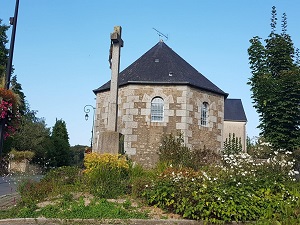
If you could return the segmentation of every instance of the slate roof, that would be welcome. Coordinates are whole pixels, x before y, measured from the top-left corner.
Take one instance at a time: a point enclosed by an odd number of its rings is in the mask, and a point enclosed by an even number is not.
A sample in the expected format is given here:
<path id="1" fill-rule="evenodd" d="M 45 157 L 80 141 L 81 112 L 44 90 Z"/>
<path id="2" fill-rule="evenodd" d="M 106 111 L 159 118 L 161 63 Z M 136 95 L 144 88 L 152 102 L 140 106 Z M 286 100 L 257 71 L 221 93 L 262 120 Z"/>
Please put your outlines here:
<path id="1" fill-rule="evenodd" d="M 223 91 L 215 85 L 194 68 L 163 42 L 161 41 L 153 47 L 119 74 L 119 87 L 129 84 L 156 84 L 179 85 L 189 85 L 194 87 L 200 89 L 208 91 L 222 95 L 226 98 L 229 95 Z M 110 81 L 109 81 L 97 89 L 93 90 L 96 95 L 99 92 L 106 91 L 110 89 Z"/>
<path id="2" fill-rule="evenodd" d="M 225 99 L 224 106 L 224 121 L 232 121 L 243 122 L 247 122 L 246 114 L 245 113 L 242 103 L 241 99 Z"/>

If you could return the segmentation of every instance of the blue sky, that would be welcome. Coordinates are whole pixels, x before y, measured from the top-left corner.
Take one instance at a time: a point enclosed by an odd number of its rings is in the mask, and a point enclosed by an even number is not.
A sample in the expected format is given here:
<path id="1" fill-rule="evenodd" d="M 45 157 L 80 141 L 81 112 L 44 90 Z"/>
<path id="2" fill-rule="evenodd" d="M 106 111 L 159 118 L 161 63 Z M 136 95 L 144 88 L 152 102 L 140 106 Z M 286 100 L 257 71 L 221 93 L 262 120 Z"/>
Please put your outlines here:
<path id="1" fill-rule="evenodd" d="M 288 20 L 288 31 L 296 47 L 300 47 L 299 13 L 300 5 L 300 0 L 216 0 L 153 0 L 149 1 L 135 0 L 116 0 L 112 1 L 88 0 L 20 0 L 19 14 L 13 63 L 18 80 L 22 85 L 27 100 L 33 110 L 38 110 L 37 117 L 44 117 L 48 127 L 53 127 L 56 119 L 62 119 L 66 122 L 71 145 L 81 144 L 89 145 L 91 136 L 92 120 L 85 121 L 83 107 L 88 104 L 95 106 L 95 96 L 92 91 L 109 80 L 111 75 L 108 60 L 110 36 L 114 26 L 119 25 L 124 29 L 122 35 L 124 42 L 124 46 L 121 51 L 121 71 L 128 66 L 158 42 L 159 38 L 153 27 L 170 37 L 164 42 L 205 76 L 225 92 L 229 93 L 229 98 L 242 98 L 248 120 L 247 127 L 247 132 L 250 137 L 257 136 L 259 132 L 256 128 L 258 124 L 258 116 L 252 104 L 250 88 L 246 83 L 251 75 L 248 63 L 247 50 L 249 46 L 249 40 L 256 35 L 266 39 L 270 31 L 271 6 L 276 5 L 279 21 L 278 28 L 279 32 L 282 13 L 286 12 Z M 9 19 L 14 13 L 15 0 L 0 0 L 0 17 L 6 25 Z M 8 33 L 9 40 L 11 35 L 11 29 Z"/>

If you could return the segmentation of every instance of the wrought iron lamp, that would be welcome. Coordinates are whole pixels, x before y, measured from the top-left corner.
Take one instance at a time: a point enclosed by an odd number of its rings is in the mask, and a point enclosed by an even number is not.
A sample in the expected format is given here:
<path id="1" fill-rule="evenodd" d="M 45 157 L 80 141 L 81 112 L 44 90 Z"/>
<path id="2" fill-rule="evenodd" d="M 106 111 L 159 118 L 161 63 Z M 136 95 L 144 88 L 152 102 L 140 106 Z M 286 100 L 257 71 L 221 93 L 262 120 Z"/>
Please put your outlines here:
<path id="1" fill-rule="evenodd" d="M 89 118 L 89 114 L 91 111 L 92 109 L 93 111 L 93 120 L 91 134 L 91 143 L 90 145 L 92 149 L 93 139 L 93 131 L 94 127 L 95 113 L 96 108 L 91 105 L 85 105 L 84 107 L 85 117 L 86 122 Z"/>

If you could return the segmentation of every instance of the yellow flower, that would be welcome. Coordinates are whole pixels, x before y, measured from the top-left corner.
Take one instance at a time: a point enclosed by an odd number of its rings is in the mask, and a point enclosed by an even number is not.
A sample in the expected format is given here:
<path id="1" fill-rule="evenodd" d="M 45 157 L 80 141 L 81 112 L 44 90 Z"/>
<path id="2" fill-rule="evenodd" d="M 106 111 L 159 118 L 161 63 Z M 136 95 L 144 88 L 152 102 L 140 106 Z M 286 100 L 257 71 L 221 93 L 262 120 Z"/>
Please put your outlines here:
<path id="1" fill-rule="evenodd" d="M 84 160 L 84 164 L 86 168 L 85 173 L 88 174 L 92 172 L 94 170 L 100 167 L 109 168 L 113 169 L 115 169 L 113 168 L 129 170 L 129 165 L 128 161 L 125 156 L 118 154 L 102 153 L 104 154 L 96 153 L 89 153 L 91 154 L 86 154 Z"/>

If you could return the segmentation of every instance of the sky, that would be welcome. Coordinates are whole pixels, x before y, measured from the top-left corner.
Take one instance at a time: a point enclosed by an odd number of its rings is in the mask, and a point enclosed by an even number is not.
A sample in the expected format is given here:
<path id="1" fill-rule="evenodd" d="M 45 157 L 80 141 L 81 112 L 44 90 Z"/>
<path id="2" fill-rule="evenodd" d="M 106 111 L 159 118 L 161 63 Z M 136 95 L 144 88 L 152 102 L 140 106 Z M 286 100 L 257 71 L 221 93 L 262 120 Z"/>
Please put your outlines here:
<path id="1" fill-rule="evenodd" d="M 93 113 L 91 111 L 89 121 L 85 120 L 84 105 L 96 105 L 95 96 L 92 91 L 108 81 L 111 77 L 108 60 L 110 41 L 110 35 L 113 31 L 114 26 L 122 26 L 122 37 L 125 46 L 121 49 L 121 57 L 120 70 L 124 69 L 136 60 L 158 42 L 160 38 L 154 28 L 167 36 L 164 42 L 196 69 L 224 91 L 229 93 L 229 98 L 238 98 L 242 100 L 247 119 L 247 135 L 251 138 L 258 136 L 259 132 L 257 128 L 259 121 L 258 115 L 253 107 L 251 96 L 250 86 L 246 84 L 251 75 L 249 67 L 247 50 L 250 45 L 249 40 L 255 36 L 260 36 L 263 40 L 267 38 L 271 30 L 270 25 L 271 12 L 272 6 L 276 6 L 278 18 L 277 31 L 281 30 L 280 23 L 283 12 L 287 14 L 288 30 L 296 47 L 300 48 L 299 10 L 300 6 L 300 0 L 153 0 L 149 1 L 137 0 L 116 0 L 112 1 L 104 0 L 20 0 L 19 11 L 13 62 L 18 81 L 21 85 L 32 110 L 37 110 L 37 116 L 45 119 L 48 128 L 54 126 L 56 119 L 63 119 L 66 123 L 71 145 L 89 145 L 91 140 L 92 122 Z M 14 16 L 15 0 L 0 0 L 0 18 L 4 24 L 9 24 L 9 17 Z M 11 28 L 7 34 L 10 41 L 11 33 Z"/>

